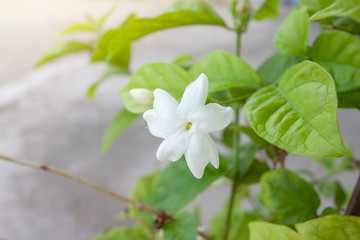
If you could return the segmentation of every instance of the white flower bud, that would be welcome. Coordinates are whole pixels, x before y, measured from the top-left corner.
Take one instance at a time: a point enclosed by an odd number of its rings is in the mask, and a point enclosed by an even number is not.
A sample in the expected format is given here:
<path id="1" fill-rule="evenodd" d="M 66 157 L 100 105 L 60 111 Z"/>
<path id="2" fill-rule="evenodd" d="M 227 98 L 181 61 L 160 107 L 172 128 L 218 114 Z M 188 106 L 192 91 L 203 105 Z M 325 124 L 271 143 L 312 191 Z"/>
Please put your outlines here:
<path id="1" fill-rule="evenodd" d="M 151 108 L 153 104 L 154 98 L 153 92 L 149 90 L 142 88 L 134 88 L 129 91 L 130 94 L 136 102 L 143 106 Z"/>

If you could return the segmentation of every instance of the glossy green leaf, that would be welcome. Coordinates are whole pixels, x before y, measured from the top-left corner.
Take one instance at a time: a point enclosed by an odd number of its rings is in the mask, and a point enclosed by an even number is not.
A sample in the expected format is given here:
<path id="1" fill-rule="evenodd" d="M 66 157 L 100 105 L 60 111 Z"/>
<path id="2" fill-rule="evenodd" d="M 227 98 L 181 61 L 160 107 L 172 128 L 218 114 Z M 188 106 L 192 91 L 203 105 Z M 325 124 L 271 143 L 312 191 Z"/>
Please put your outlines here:
<path id="1" fill-rule="evenodd" d="M 339 240 L 356 240 L 360 239 L 360 217 L 354 216 L 331 215 L 311 220 L 304 223 L 298 224 L 295 226 L 301 238 L 305 240 L 330 240 L 334 239 Z"/>
<path id="2" fill-rule="evenodd" d="M 241 132 L 245 134 L 255 143 L 259 145 L 264 147 L 268 147 L 269 145 L 269 143 L 259 136 L 256 133 L 251 127 L 243 126 L 239 125 L 241 126 L 232 126 L 235 130 Z"/>
<path id="3" fill-rule="evenodd" d="M 360 5 L 358 0 L 338 0 L 333 3 L 333 4 L 311 16 L 310 20 L 313 21 L 317 21 L 333 17 L 337 17 L 341 16 L 348 17 L 357 22 L 360 23 Z"/>
<path id="4" fill-rule="evenodd" d="M 88 51 L 92 50 L 92 46 L 86 43 L 80 42 L 68 42 L 60 44 L 54 46 L 47 51 L 37 62 L 33 67 L 37 67 L 41 66 L 46 63 L 64 55 L 81 51 Z"/>
<path id="5" fill-rule="evenodd" d="M 355 108 L 360 109 L 360 89 L 357 89 L 352 91 L 346 92 L 342 92 L 338 93 L 337 98 L 338 96 L 339 106 L 341 108 Z"/>
<path id="6" fill-rule="evenodd" d="M 331 5 L 335 0 L 298 0 L 298 3 L 300 7 L 305 7 L 308 11 L 310 15 L 313 15 L 314 13 L 319 11 Z"/>
<path id="7" fill-rule="evenodd" d="M 95 30 L 93 26 L 89 23 L 75 23 L 69 26 L 64 30 L 60 33 L 60 37 L 61 36 L 74 33 L 77 32 L 94 32 Z"/>
<path id="8" fill-rule="evenodd" d="M 190 75 L 194 78 L 197 78 L 201 73 L 205 73 L 209 80 L 209 90 L 210 92 L 222 90 L 233 87 L 242 86 L 261 86 L 262 82 L 260 78 L 250 65 L 240 58 L 226 51 L 220 50 L 216 50 L 205 56 L 200 59 L 189 71 Z"/>
<path id="9" fill-rule="evenodd" d="M 101 236 L 97 236 L 90 239 L 95 240 L 117 240 L 121 239 L 132 240 L 137 240 L 141 239 L 143 240 L 147 240 L 152 239 L 146 235 L 143 230 L 137 227 L 137 228 L 126 227 L 122 227 L 120 228 L 105 230 L 104 232 Z"/>
<path id="10" fill-rule="evenodd" d="M 151 207 L 155 207 L 154 198 L 154 190 L 159 178 L 161 174 L 161 171 L 157 171 L 147 175 L 143 176 L 138 179 L 130 195 L 131 198 L 136 199 L 143 204 Z M 141 220 L 144 223 L 151 229 L 153 228 L 153 223 L 156 217 L 152 214 L 145 211 L 142 211 L 131 205 L 129 205 L 129 209 L 133 215 L 135 215 L 134 219 L 137 221 Z"/>
<path id="11" fill-rule="evenodd" d="M 108 68 L 100 78 L 90 86 L 87 92 L 87 96 L 89 99 L 93 99 L 95 97 L 95 93 L 98 87 L 107 79 L 115 75 L 126 74 L 128 74 L 128 70 L 126 68 L 113 65 L 110 65 Z"/>
<path id="12" fill-rule="evenodd" d="M 254 19 L 259 20 L 261 20 L 265 18 L 275 18 L 278 16 L 279 8 L 279 0 L 265 0 L 259 8 L 260 9 L 257 9 L 254 15 Z"/>
<path id="13" fill-rule="evenodd" d="M 124 109 L 118 113 L 107 127 L 103 136 L 101 149 L 101 153 L 103 154 L 107 152 L 108 150 L 112 145 L 118 136 L 119 135 L 135 120 L 138 115 L 130 112 Z"/>
<path id="14" fill-rule="evenodd" d="M 261 189 L 265 205 L 269 208 L 270 212 L 281 220 L 282 223 L 287 224 L 293 224 L 306 221 L 315 217 L 317 209 L 320 205 L 320 200 L 318 195 L 311 184 L 290 171 L 285 169 L 280 169 L 266 173 L 261 177 Z"/>
<path id="15" fill-rule="evenodd" d="M 311 50 L 311 56 L 313 61 L 317 62 L 329 72 L 333 77 L 335 81 L 337 92 L 344 92 L 356 89 L 360 87 L 360 39 L 351 34 L 340 31 L 325 31 L 315 41 Z"/>
<path id="16" fill-rule="evenodd" d="M 124 102 L 124 106 L 131 112 L 136 113 L 141 113 L 149 109 L 134 101 L 132 97 L 129 93 L 130 90 L 134 88 L 144 88 L 150 90 L 155 90 L 156 88 L 160 88 L 170 93 L 174 97 L 178 100 L 180 99 L 187 85 L 198 77 L 192 79 L 188 73 L 183 69 L 175 64 L 161 63 L 149 63 L 140 67 L 132 76 L 129 83 L 119 92 Z"/>
<path id="17" fill-rule="evenodd" d="M 306 59 L 303 57 L 299 57 L 291 56 L 279 53 L 276 53 L 270 57 L 258 68 L 257 72 L 266 85 L 271 84 L 277 82 L 280 78 L 280 77 L 287 69 L 296 64 Z"/>
<path id="18" fill-rule="evenodd" d="M 193 214 L 192 214 L 188 212 L 180 212 L 179 214 L 175 215 L 176 221 L 170 221 L 165 224 L 163 228 L 164 234 L 164 240 L 195 240 L 197 235 L 197 223 L 196 219 Z"/>
<path id="19" fill-rule="evenodd" d="M 300 56 L 306 54 L 307 50 L 307 44 L 309 31 L 310 27 L 310 23 L 308 20 L 309 16 L 305 8 L 294 8 L 287 17 L 279 28 L 275 36 L 274 44 L 276 48 L 279 52 L 287 55 L 296 56 Z"/>
<path id="20" fill-rule="evenodd" d="M 270 143 L 288 152 L 295 154 L 309 156 L 343 156 L 346 151 L 339 130 L 337 116 L 337 101 L 334 83 L 329 73 L 328 73 L 317 64 L 307 61 L 305 61 L 288 69 L 282 76 L 277 86 L 266 87 L 259 90 L 249 98 L 244 107 L 244 112 L 250 124 L 256 133 Z"/>
<path id="21" fill-rule="evenodd" d="M 250 230 L 250 240 L 301 240 L 297 232 L 296 232 L 290 228 L 285 226 L 274 224 L 266 222 L 253 222 L 249 224 Z"/>
<path id="22" fill-rule="evenodd" d="M 154 18 L 136 18 L 128 22 L 119 28 L 115 30 L 114 29 L 111 37 L 104 35 L 100 40 L 100 42 L 92 58 L 92 61 L 107 61 L 112 63 L 114 56 L 121 59 L 122 52 L 127 49 L 130 44 L 135 40 L 152 33 L 160 30 L 180 26 L 199 24 L 208 24 L 212 25 L 225 26 L 225 24 L 222 20 L 208 4 L 202 1 L 197 0 L 195 1 L 183 1 L 176 3 L 166 12 Z"/>
<path id="23" fill-rule="evenodd" d="M 226 163 L 227 162 L 220 157 L 220 165 L 219 169 L 215 169 L 212 165 L 208 165 L 205 170 L 204 175 L 201 179 L 196 179 L 191 173 L 186 164 L 184 157 L 181 158 L 181 159 L 168 165 L 163 172 L 155 189 L 155 202 L 157 207 L 165 210 L 167 213 L 172 214 L 176 212 L 184 207 L 194 200 L 196 196 L 205 190 L 216 180 L 223 175 L 224 175 L 227 169 Z"/>

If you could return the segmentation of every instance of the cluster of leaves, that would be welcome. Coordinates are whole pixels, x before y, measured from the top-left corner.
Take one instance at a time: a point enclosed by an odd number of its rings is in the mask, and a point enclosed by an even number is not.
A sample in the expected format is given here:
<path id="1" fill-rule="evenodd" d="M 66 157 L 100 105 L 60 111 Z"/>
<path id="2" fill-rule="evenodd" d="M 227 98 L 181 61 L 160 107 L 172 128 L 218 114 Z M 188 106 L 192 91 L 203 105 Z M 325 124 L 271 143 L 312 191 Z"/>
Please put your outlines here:
<path id="1" fill-rule="evenodd" d="M 130 196 L 155 209 L 163 209 L 177 220 L 165 222 L 160 235 L 153 226 L 156 217 L 130 206 L 128 216 L 136 220 L 136 226 L 109 230 L 93 240 L 134 239 L 197 239 L 198 214 L 182 210 L 219 178 L 226 178 L 236 182 L 237 191 L 234 203 L 226 202 L 223 209 L 211 222 L 210 236 L 214 239 L 222 239 L 228 209 L 232 209 L 229 239 L 359 239 L 360 219 L 355 217 L 328 214 L 339 214 L 347 201 L 347 194 L 339 182 L 333 179 L 333 175 L 353 168 L 351 152 L 344 144 L 339 129 L 337 115 L 338 108 L 360 108 L 360 40 L 356 35 L 360 35 L 360 4 L 355 0 L 299 0 L 300 8 L 294 8 L 277 31 L 274 43 L 278 52 L 269 58 L 256 70 L 239 57 L 228 52 L 220 50 L 213 51 L 196 61 L 189 55 L 181 55 L 171 63 L 148 63 L 136 70 L 127 85 L 120 91 L 125 107 L 116 116 L 106 131 L 101 152 L 106 152 L 119 134 L 133 122 L 139 114 L 148 109 L 134 101 L 128 91 L 135 88 L 144 88 L 152 91 L 157 88 L 163 89 L 179 100 L 186 86 L 202 73 L 207 74 L 209 81 L 209 92 L 208 101 L 228 105 L 242 105 L 250 126 L 233 125 L 224 130 L 220 142 L 230 148 L 239 147 L 239 164 L 235 165 L 226 154 L 220 156 L 220 170 L 208 165 L 202 180 L 195 179 L 186 166 L 184 158 L 169 164 L 166 168 L 139 179 Z M 238 6 L 235 0 L 231 1 L 230 11 L 234 21 L 234 27 L 228 27 L 218 14 L 205 1 L 178 1 L 160 15 L 153 18 L 140 18 L 132 15 L 116 29 L 102 31 L 102 26 L 109 13 L 97 21 L 92 20 L 85 24 L 73 24 L 63 34 L 81 31 L 91 31 L 96 33 L 95 45 L 80 43 L 66 43 L 59 48 L 53 49 L 39 61 L 38 66 L 69 52 L 84 50 L 92 50 L 92 61 L 106 61 L 110 67 L 101 79 L 90 87 L 88 95 L 93 97 L 97 86 L 109 76 L 128 72 L 131 55 L 131 44 L 138 39 L 159 30 L 186 25 L 205 24 L 226 28 L 239 34 L 246 30 L 248 21 L 277 17 L 279 5 L 279 0 L 267 0 L 257 9 L 252 9 L 249 3 Z M 297 155 L 310 156 L 315 161 L 324 165 L 327 175 L 318 180 L 309 169 L 300 170 L 296 173 L 285 169 L 270 170 L 269 163 L 273 163 L 277 153 L 271 149 L 271 145 Z M 322 32 L 309 47 L 308 37 L 312 20 L 321 23 Z M 332 206 L 319 213 L 320 199 L 319 194 L 334 201 Z M 232 143 L 233 135 L 239 133 L 245 135 L 251 140 L 238 146 Z M 238 207 L 245 198 L 257 206 L 249 212 Z M 255 183 L 261 187 L 256 199 L 250 189 Z M 258 157 L 257 152 L 264 150 L 266 160 Z M 311 182 L 301 178 L 299 174 L 309 177 Z M 339 164 L 336 157 L 344 157 Z M 234 204 L 235 208 L 229 208 L 229 204 Z"/>

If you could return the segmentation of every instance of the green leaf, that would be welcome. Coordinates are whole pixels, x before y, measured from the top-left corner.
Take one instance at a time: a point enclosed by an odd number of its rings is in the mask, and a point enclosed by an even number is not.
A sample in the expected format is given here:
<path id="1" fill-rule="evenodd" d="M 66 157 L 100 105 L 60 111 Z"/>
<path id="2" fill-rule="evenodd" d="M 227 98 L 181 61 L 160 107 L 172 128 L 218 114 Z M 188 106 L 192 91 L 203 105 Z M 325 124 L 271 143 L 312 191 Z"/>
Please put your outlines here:
<path id="1" fill-rule="evenodd" d="M 253 222 L 249 224 L 250 230 L 250 240 L 301 240 L 297 232 L 296 232 L 290 228 L 285 226 L 274 224 L 266 222 Z"/>
<path id="2" fill-rule="evenodd" d="M 194 80 L 190 76 L 185 70 L 178 66 L 174 64 L 162 63 L 149 63 L 140 67 L 132 76 L 129 83 L 119 92 L 124 102 L 124 106 L 131 112 L 136 113 L 141 113 L 149 109 L 134 101 L 132 97 L 129 93 L 130 90 L 134 88 L 143 88 L 151 90 L 155 90 L 156 88 L 160 88 L 170 93 L 174 97 L 178 100 L 180 99 L 187 85 Z"/>
<path id="3" fill-rule="evenodd" d="M 154 193 L 155 187 L 161 174 L 161 171 L 157 171 L 147 175 L 143 176 L 137 180 L 137 181 L 130 195 L 131 198 L 136 199 L 143 204 L 148 206 L 153 207 L 155 206 L 154 199 Z M 128 207 L 135 216 L 135 220 L 139 221 L 139 217 L 151 230 L 153 227 L 153 223 L 156 217 L 152 214 L 144 211 L 142 211 L 131 205 Z"/>
<path id="4" fill-rule="evenodd" d="M 339 214 L 339 211 L 336 209 L 329 207 L 328 207 L 324 209 L 321 214 L 322 217 L 329 215 L 335 214 Z"/>
<path id="5" fill-rule="evenodd" d="M 261 162 L 257 160 L 254 160 L 249 168 L 246 172 L 246 173 L 242 175 L 239 179 L 239 182 L 242 184 L 250 185 L 251 184 L 257 183 L 259 182 L 262 175 L 266 172 L 270 170 L 270 169 L 266 163 L 265 162 Z"/>
<path id="6" fill-rule="evenodd" d="M 360 109 L 360 89 L 357 89 L 352 91 L 346 92 L 342 92 L 338 93 L 338 97 L 339 105 L 340 108 L 355 108 Z"/>
<path id="7" fill-rule="evenodd" d="M 173 63 L 178 65 L 184 69 L 187 70 L 191 68 L 193 64 L 194 60 L 194 59 L 193 55 L 189 54 L 180 54 L 182 55 L 178 55 L 173 61 Z"/>
<path id="8" fill-rule="evenodd" d="M 226 51 L 220 50 L 216 50 L 201 58 L 189 71 L 190 74 L 193 78 L 197 78 L 201 73 L 205 73 L 209 80 L 209 90 L 210 92 L 222 90 L 227 89 L 232 87 L 245 86 L 251 86 L 258 87 L 262 85 L 262 82 L 260 78 L 250 65 L 240 58 Z"/>
<path id="9" fill-rule="evenodd" d="M 119 28 L 113 31 L 110 38 L 106 33 L 100 40 L 100 42 L 92 58 L 92 61 L 107 61 L 111 63 L 114 59 L 114 55 L 121 59 L 122 52 L 127 49 L 132 42 L 144 36 L 160 30 L 180 26 L 199 24 L 208 24 L 212 25 L 225 26 L 225 24 L 222 20 L 208 4 L 202 1 L 195 0 L 197 1 L 183 1 L 176 3 L 166 12 L 154 18 L 136 18 L 127 22 Z"/>
<path id="10" fill-rule="evenodd" d="M 143 230 L 139 228 L 122 227 L 120 228 L 112 229 L 104 231 L 104 232 L 101 236 L 97 236 L 90 239 L 95 240 L 117 240 L 121 239 L 132 240 L 136 240 L 140 239 L 145 240 L 150 239 L 143 231 Z"/>
<path id="11" fill-rule="evenodd" d="M 258 135 L 256 133 L 251 127 L 243 126 L 239 125 L 241 126 L 230 126 L 232 127 L 237 131 L 241 132 L 247 135 L 251 140 L 253 142 L 257 144 L 266 148 L 269 147 L 269 143 L 262 138 Z"/>
<path id="12" fill-rule="evenodd" d="M 265 83 L 267 85 L 277 82 L 280 78 L 280 77 L 287 69 L 296 64 L 306 59 L 303 57 L 298 57 L 286 55 L 280 53 L 276 53 L 269 58 L 258 68 L 257 72 L 261 78 Z"/>
<path id="13" fill-rule="evenodd" d="M 314 13 L 319 11 L 331 5 L 335 0 L 298 0 L 298 3 L 300 7 L 305 7 L 308 11 L 310 15 L 313 15 Z"/>
<path id="14" fill-rule="evenodd" d="M 265 18 L 275 18 L 278 16 L 279 8 L 279 0 L 265 0 L 259 8 L 260 9 L 257 9 L 254 15 L 254 19 L 257 20 L 261 20 Z"/>
<path id="15" fill-rule="evenodd" d="M 311 16 L 310 20 L 313 21 L 320 21 L 329 18 L 342 16 L 350 18 L 355 21 L 359 23 L 360 23 L 360 5 L 358 0 L 339 0 L 341 1 L 336 1 L 331 5 L 324 9 L 318 12 Z"/>
<path id="16" fill-rule="evenodd" d="M 175 216 L 176 220 L 177 221 L 170 221 L 165 224 L 163 228 L 164 232 L 164 240 L 195 240 L 197 235 L 197 222 L 195 217 L 191 213 L 187 212 L 181 212 Z"/>
<path id="17" fill-rule="evenodd" d="M 69 26 L 64 30 L 60 33 L 60 36 L 62 36 L 70 34 L 77 32 L 94 32 L 95 30 L 93 26 L 89 23 L 75 23 Z"/>
<path id="18" fill-rule="evenodd" d="M 296 56 L 300 56 L 306 54 L 307 50 L 307 44 L 309 31 L 310 27 L 310 23 L 308 20 L 309 16 L 305 8 L 294 8 L 287 17 L 279 28 L 275 36 L 274 44 L 277 50 L 281 53 L 288 55 Z"/>
<path id="19" fill-rule="evenodd" d="M 103 26 L 106 21 L 116 9 L 117 8 L 116 6 L 112 6 L 109 10 L 102 15 L 96 23 L 96 28 L 97 30 L 101 30 Z M 133 16 L 134 15 L 131 15 L 131 19 Z"/>
<path id="20" fill-rule="evenodd" d="M 67 54 L 82 51 L 88 51 L 92 50 L 92 46 L 86 43 L 80 42 L 68 42 L 60 44 L 54 46 L 47 51 L 37 62 L 34 66 L 34 67 L 38 67 L 44 65 L 44 64 L 57 58 Z"/>
<path id="21" fill-rule="evenodd" d="M 220 177 L 225 174 L 227 168 L 225 159 L 224 161 L 220 156 L 220 165 L 219 169 L 216 169 L 212 166 L 208 165 L 205 170 L 204 175 L 201 179 L 196 179 L 191 173 L 183 157 L 177 161 L 169 164 L 160 177 L 155 189 L 155 202 L 157 207 L 163 209 L 168 213 L 171 214 L 175 213 L 187 205 L 194 200 L 196 196 L 205 190 L 216 180 Z"/>
<path id="22" fill-rule="evenodd" d="M 354 216 L 331 215 L 327 216 L 308 221 L 304 223 L 298 224 L 295 226 L 301 238 L 301 239 L 322 240 L 334 239 L 343 240 L 356 240 L 360 239 L 360 217 Z"/>
<path id="23" fill-rule="evenodd" d="M 117 137 L 119 135 L 135 120 L 138 115 L 130 112 L 124 109 L 117 113 L 117 114 L 112 121 L 107 127 L 103 136 L 101 149 L 101 153 L 103 154 L 107 152 L 109 148 L 110 148 Z"/>
<path id="24" fill-rule="evenodd" d="M 337 208 L 340 209 L 345 202 L 346 200 L 346 194 L 341 185 L 339 182 L 332 179 L 328 179 L 319 183 L 319 190 L 322 195 L 328 198 L 333 198 L 334 200 L 334 202 Z"/>
<path id="25" fill-rule="evenodd" d="M 107 79 L 115 75 L 126 74 L 128 74 L 128 70 L 126 68 L 113 65 L 109 65 L 109 67 L 108 68 L 100 78 L 90 86 L 87 92 L 87 96 L 89 99 L 93 99 L 95 96 L 95 92 L 100 85 Z"/>
<path id="26" fill-rule="evenodd" d="M 333 77 L 335 81 L 337 92 L 344 92 L 356 89 L 360 87 L 360 39 L 351 34 L 340 31 L 327 31 L 320 34 L 315 41 L 311 50 L 311 56 L 313 61 L 317 62 L 329 72 Z"/>
<path id="27" fill-rule="evenodd" d="M 347 17 L 333 17 L 332 20 L 331 25 L 333 25 L 333 28 L 340 30 L 349 32 L 350 33 L 360 35 L 360 23 L 356 22 L 351 19 Z"/>
<path id="28" fill-rule="evenodd" d="M 260 146 L 250 141 L 251 142 L 246 143 L 241 146 L 239 151 L 239 155 L 238 159 L 240 159 L 238 166 L 239 176 L 240 178 L 244 176 L 252 165 L 254 161 L 255 155 L 258 150 Z"/>
<path id="29" fill-rule="evenodd" d="M 271 86 L 263 88 L 259 90 L 249 98 L 244 107 L 244 112 L 250 124 L 256 133 L 270 143 L 290 153 L 307 156 L 343 156 L 346 151 L 339 130 L 337 116 L 337 101 L 334 83 L 329 73 L 316 64 L 308 61 L 305 61 L 288 69 L 282 76 L 277 86 Z"/>
<path id="30" fill-rule="evenodd" d="M 220 50 L 216 50 L 201 58 L 189 71 L 190 75 L 195 79 L 202 73 L 206 74 L 209 80 L 209 91 L 212 97 L 220 101 L 224 101 L 225 102 L 232 99 L 238 100 L 243 99 L 249 96 L 259 87 L 263 85 L 262 81 L 255 71 L 242 59 L 226 51 Z M 220 95 L 219 91 L 223 91 Z M 231 91 L 228 91 L 229 87 Z"/>
<path id="31" fill-rule="evenodd" d="M 321 164 L 324 166 L 325 170 L 328 174 L 333 174 L 342 172 L 353 168 L 352 159 L 352 152 L 348 150 L 343 158 L 342 158 L 340 163 L 337 163 L 337 162 L 336 158 L 332 157 L 310 158 L 312 160 Z"/>
<path id="32" fill-rule="evenodd" d="M 263 198 L 265 205 L 269 208 L 270 212 L 280 219 L 283 224 L 293 224 L 306 221 L 315 217 L 317 209 L 320 205 L 320 200 L 318 195 L 311 184 L 290 171 L 285 169 L 279 169 L 274 171 L 266 173 L 262 176 L 260 181 Z"/>

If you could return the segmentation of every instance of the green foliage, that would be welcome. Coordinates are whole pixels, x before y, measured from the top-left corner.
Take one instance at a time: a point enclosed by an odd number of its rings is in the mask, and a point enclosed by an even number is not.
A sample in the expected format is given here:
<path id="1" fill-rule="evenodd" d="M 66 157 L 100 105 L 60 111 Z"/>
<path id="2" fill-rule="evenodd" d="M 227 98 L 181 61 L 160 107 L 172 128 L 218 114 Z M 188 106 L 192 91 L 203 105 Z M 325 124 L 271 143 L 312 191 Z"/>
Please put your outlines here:
<path id="1" fill-rule="evenodd" d="M 192 175 L 185 162 L 184 157 L 168 165 L 164 170 L 160 177 L 155 189 L 155 201 L 156 207 L 163 209 L 168 213 L 171 214 L 175 213 L 190 203 L 199 194 L 208 188 L 215 180 L 224 175 L 227 169 L 226 161 L 220 158 L 220 165 L 219 169 L 215 169 L 212 165 L 208 165 L 205 170 L 204 175 L 201 179 L 197 179 Z"/>
<path id="2" fill-rule="evenodd" d="M 352 91 L 339 93 L 338 94 L 339 107 L 344 108 L 355 108 L 360 109 L 360 89 L 357 89 Z"/>
<path id="3" fill-rule="evenodd" d="M 328 198 L 333 198 L 336 206 L 339 210 L 342 207 L 346 200 L 346 194 L 341 185 L 338 181 L 331 179 L 327 179 L 325 180 L 320 182 L 319 185 L 319 190 L 322 195 Z"/>
<path id="4" fill-rule="evenodd" d="M 107 127 L 103 136 L 102 144 L 101 149 L 101 153 L 106 153 L 109 148 L 110 148 L 117 137 L 119 135 L 135 120 L 138 115 L 130 112 L 124 109 L 118 113 Z"/>
<path id="5" fill-rule="evenodd" d="M 254 70 L 245 61 L 238 57 L 226 51 L 221 50 L 217 50 L 201 58 L 189 71 L 190 75 L 194 78 L 197 78 L 201 73 L 205 73 L 209 80 L 209 92 L 217 91 L 235 87 L 244 86 L 251 86 L 258 87 L 262 85 L 262 81 Z"/>
<path id="6" fill-rule="evenodd" d="M 329 72 L 333 77 L 335 81 L 337 92 L 344 92 L 354 90 L 360 87 L 360 40 L 352 34 L 340 31 L 326 31 L 317 37 L 311 49 L 311 56 L 312 60 L 317 62 Z"/>
<path id="7" fill-rule="evenodd" d="M 170 221 L 165 224 L 163 228 L 164 232 L 164 240 L 195 240 L 197 235 L 197 223 L 196 219 L 193 214 L 192 214 L 188 212 L 181 212 L 176 215 L 175 214 L 176 221 Z"/>
<path id="8" fill-rule="evenodd" d="M 337 118 L 337 101 L 335 87 L 332 79 L 329 73 L 316 64 L 308 61 L 305 61 L 288 69 L 282 76 L 277 86 L 273 86 L 265 87 L 259 90 L 249 98 L 244 107 L 245 114 L 250 124 L 258 135 L 274 145 L 291 153 L 308 156 L 342 156 L 345 152 L 345 148 L 339 130 Z"/>
<path id="9" fill-rule="evenodd" d="M 154 18 L 135 18 L 125 23 L 124 25 L 117 29 L 113 30 L 111 36 L 106 34 L 101 38 L 96 50 L 92 57 L 92 61 L 106 61 L 113 63 L 114 59 L 121 59 L 122 53 L 130 46 L 132 42 L 144 36 L 160 30 L 180 26 L 198 24 L 208 24 L 212 25 L 225 26 L 224 22 L 208 4 L 199 0 L 194 1 L 183 1 L 175 3 L 169 10 Z M 126 58 L 125 56 L 122 61 L 125 62 Z"/>
<path id="10" fill-rule="evenodd" d="M 262 175 L 266 172 L 270 170 L 270 169 L 266 163 L 257 160 L 253 160 L 253 162 L 245 173 L 239 177 L 239 182 L 242 184 L 248 185 L 252 184 L 257 183 L 259 182 Z"/>
<path id="11" fill-rule="evenodd" d="M 201 73 L 205 73 L 209 79 L 209 92 L 216 92 L 210 96 L 220 101 L 235 100 L 244 99 L 250 95 L 259 87 L 263 84 L 260 78 L 250 65 L 240 58 L 226 51 L 217 50 L 201 58 L 189 71 L 190 75 L 194 78 L 197 78 Z M 224 89 L 223 95 L 217 94 Z"/>
<path id="12" fill-rule="evenodd" d="M 173 63 L 178 65 L 184 69 L 187 70 L 191 68 L 193 64 L 194 59 L 193 55 L 189 54 L 180 54 L 182 55 L 178 55 L 173 61 Z"/>
<path id="13" fill-rule="evenodd" d="M 98 87 L 107 79 L 112 76 L 117 75 L 124 74 L 128 74 L 128 70 L 126 68 L 113 65 L 109 65 L 109 67 L 108 68 L 100 78 L 90 86 L 87 92 L 87 96 L 89 99 L 93 99 L 95 97 L 95 93 Z"/>
<path id="14" fill-rule="evenodd" d="M 360 5 L 358 0 L 343 0 L 339 1 L 340 0 L 336 1 L 331 5 L 324 9 L 315 13 L 315 14 L 311 16 L 310 20 L 313 21 L 322 21 L 327 19 L 328 18 L 343 16 L 343 17 L 347 17 L 359 23 L 360 23 Z"/>
<path id="15" fill-rule="evenodd" d="M 321 164 L 322 164 L 327 174 L 334 174 L 342 172 L 353 168 L 352 157 L 352 153 L 351 151 L 347 151 L 345 156 L 342 158 L 340 162 L 338 162 L 336 158 L 332 157 L 310 158 L 312 160 Z"/>
<path id="16" fill-rule="evenodd" d="M 304 223 L 296 224 L 296 229 L 299 233 L 301 239 L 306 240 L 310 239 L 313 240 L 337 239 L 342 240 L 356 240 L 360 239 L 360 217 L 351 216 L 333 215 L 327 216 L 311 220 Z"/>
<path id="17" fill-rule="evenodd" d="M 132 76 L 129 83 L 120 91 L 124 104 L 127 110 L 134 113 L 141 113 L 149 109 L 134 101 L 132 97 L 129 93 L 130 90 L 134 88 L 145 88 L 151 90 L 155 90 L 156 88 L 160 88 L 171 93 L 172 96 L 179 100 L 181 97 L 186 86 L 195 79 L 192 79 L 188 73 L 183 69 L 175 64 L 161 63 L 151 63 L 143 65 L 139 68 Z"/>
<path id="18" fill-rule="evenodd" d="M 310 27 L 310 23 L 308 20 L 309 16 L 305 8 L 294 8 L 282 24 L 276 33 L 274 42 L 275 46 L 279 52 L 287 55 L 298 56 L 304 55 L 307 51 L 307 47 L 308 35 Z"/>
<path id="19" fill-rule="evenodd" d="M 295 231 L 288 227 L 265 222 L 253 222 L 249 224 L 250 230 L 250 240 L 302 240 L 299 236 Z"/>
<path id="20" fill-rule="evenodd" d="M 334 214 L 340 214 L 338 210 L 330 207 L 328 207 L 324 209 L 321 214 L 322 217 Z"/>
<path id="21" fill-rule="evenodd" d="M 265 0 L 259 8 L 260 9 L 257 9 L 254 15 L 254 19 L 257 20 L 261 20 L 265 18 L 275 18 L 278 16 L 279 8 L 279 0 Z"/>
<path id="22" fill-rule="evenodd" d="M 245 175 L 253 163 L 255 156 L 255 155 L 259 148 L 259 145 L 256 144 L 252 142 L 249 142 L 244 144 L 240 147 L 239 154 L 238 160 L 239 159 L 240 159 L 237 171 L 239 172 L 239 176 L 242 177 Z"/>
<path id="23" fill-rule="evenodd" d="M 60 33 L 60 35 L 64 35 L 71 34 L 77 32 L 93 32 L 94 30 L 94 28 L 92 24 L 88 22 L 86 23 L 76 23 L 72 24 L 66 28 L 63 32 Z"/>
<path id="24" fill-rule="evenodd" d="M 67 42 L 56 45 L 49 49 L 38 61 L 34 66 L 34 67 L 38 67 L 43 65 L 46 63 L 64 55 L 81 51 L 88 51 L 92 50 L 92 46 L 86 43 L 74 41 L 70 41 L 72 42 Z"/>
<path id="25" fill-rule="evenodd" d="M 151 207 L 155 206 L 154 197 L 153 199 L 154 194 L 154 190 L 159 178 L 161 174 L 161 171 L 157 171 L 147 175 L 146 175 L 138 179 L 137 182 L 130 195 L 131 198 L 136 199 L 143 204 Z M 138 210 L 135 206 L 129 206 L 129 208 L 136 221 L 141 221 L 147 225 L 151 230 L 153 227 L 153 221 L 155 220 L 155 216 L 153 214 L 143 211 Z"/>
<path id="26" fill-rule="evenodd" d="M 311 184 L 290 171 L 285 169 L 279 169 L 274 171 L 266 173 L 261 177 L 261 188 L 264 204 L 269 208 L 270 212 L 280 220 L 284 224 L 293 224 L 306 221 L 315 217 L 317 209 L 320 205 L 320 200 L 318 195 Z"/>
<path id="27" fill-rule="evenodd" d="M 331 5 L 336 0 L 298 0 L 299 6 L 301 7 L 305 7 L 308 11 L 310 15 L 312 15 L 317 12 Z"/>
<path id="28" fill-rule="evenodd" d="M 234 203 L 234 208 L 232 209 L 231 226 L 229 233 L 229 239 L 244 240 L 249 240 L 249 229 L 248 224 L 252 221 L 259 220 L 259 213 L 251 211 L 248 212 L 244 211 L 238 207 L 240 202 L 248 195 L 248 190 L 246 186 L 242 186 L 235 196 Z M 217 216 L 211 220 L 210 227 L 211 225 L 210 232 L 210 236 L 215 239 L 218 240 L 222 239 L 226 222 L 226 220 L 229 204 L 228 200 L 224 205 L 222 209 Z"/>
<path id="29" fill-rule="evenodd" d="M 306 59 L 303 57 L 299 57 L 291 56 L 279 53 L 276 53 L 270 57 L 258 68 L 257 72 L 266 85 L 268 85 L 277 82 L 280 78 L 280 77 L 287 69 L 296 64 Z"/>
<path id="30" fill-rule="evenodd" d="M 122 228 L 118 228 L 107 230 L 105 230 L 103 234 L 100 236 L 93 237 L 92 240 L 120 240 L 118 239 L 134 240 L 138 239 L 147 240 L 151 239 L 145 234 L 141 228 L 121 227 Z"/>

